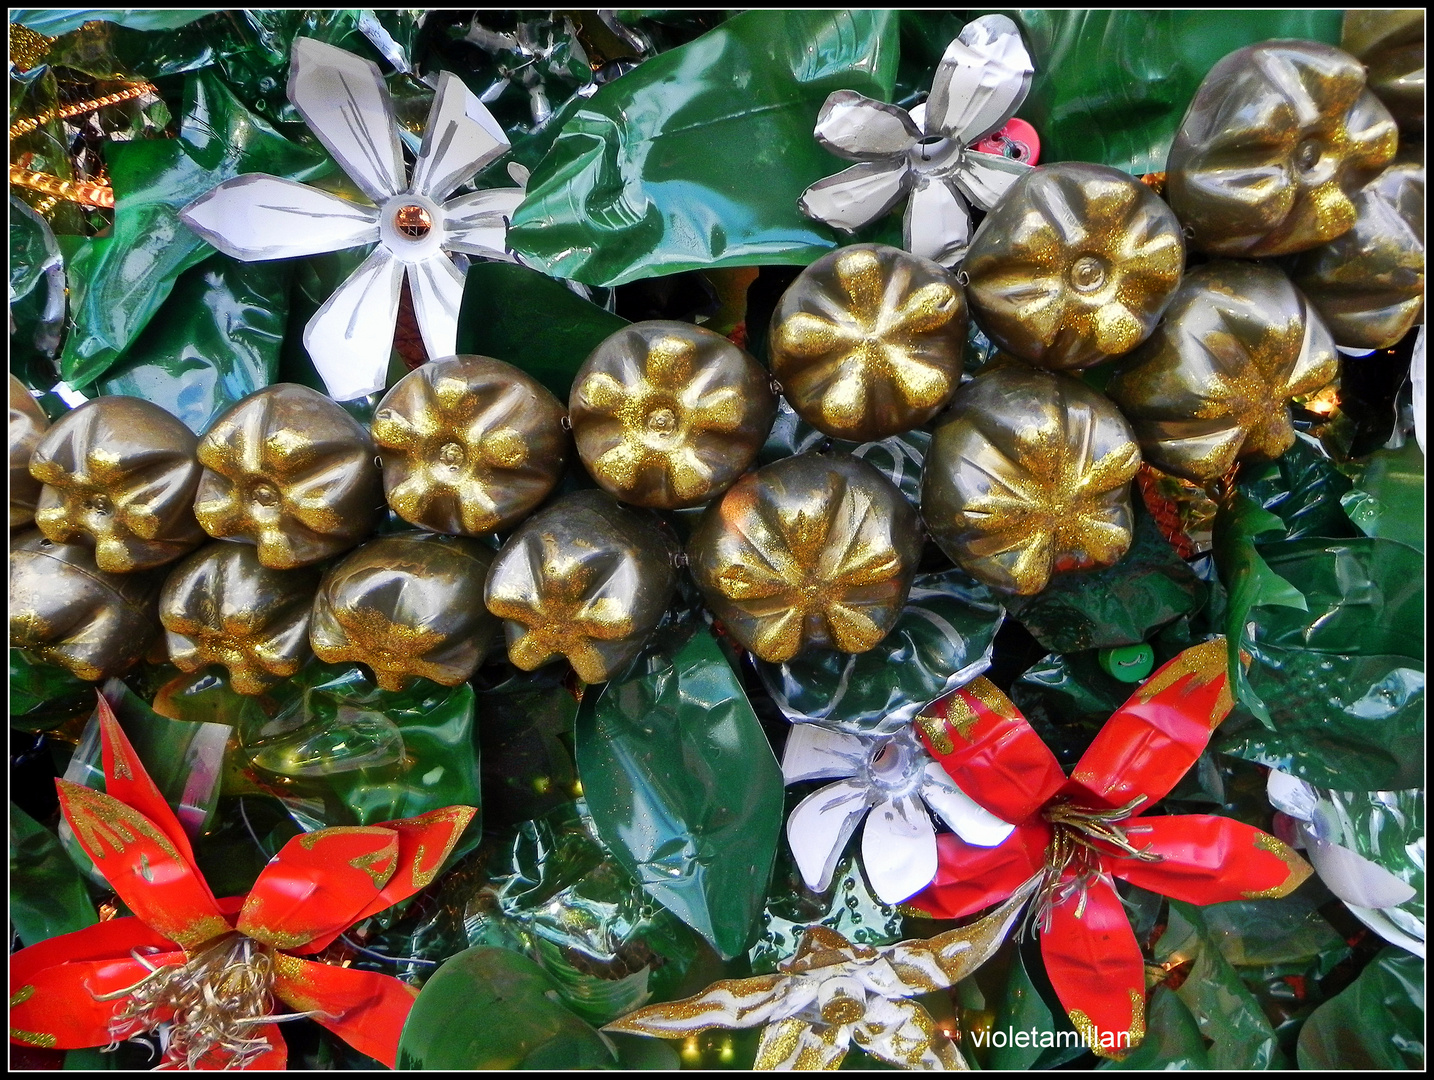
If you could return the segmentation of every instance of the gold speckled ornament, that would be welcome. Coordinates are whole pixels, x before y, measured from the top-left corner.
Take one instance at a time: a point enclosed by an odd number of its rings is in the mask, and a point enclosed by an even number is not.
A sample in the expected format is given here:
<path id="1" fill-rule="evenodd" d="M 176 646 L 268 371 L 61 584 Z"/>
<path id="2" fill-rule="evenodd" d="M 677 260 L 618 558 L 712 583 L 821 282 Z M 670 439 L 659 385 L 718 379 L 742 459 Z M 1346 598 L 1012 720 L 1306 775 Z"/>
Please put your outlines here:
<path id="1" fill-rule="evenodd" d="M 1338 374 L 1338 356 L 1327 328 L 1281 271 L 1266 265 L 1223 261 L 1201 266 L 1187 275 L 1156 334 L 1117 368 L 1106 390 L 1132 424 L 1145 459 L 1162 470 L 1203 484 L 1225 475 L 1239 457 L 1276 458 L 1290 448 L 1295 438 L 1289 410 L 1289 399 L 1321 388 Z"/>
<path id="2" fill-rule="evenodd" d="M 922 515 L 939 546 L 967 572 L 996 588 L 1026 596 L 1042 591 L 1053 573 L 1107 566 L 1117 562 L 1131 546 L 1133 525 L 1130 484 L 1142 460 L 1129 425 L 1110 401 L 1074 377 L 1041 371 L 1006 358 L 963 386 L 935 431 L 923 472 Z"/>
<path id="3" fill-rule="evenodd" d="M 548 496 L 561 476 L 568 448 L 561 403 L 535 379 L 507 363 L 483 356 L 463 355 L 423 364 L 400 380 L 383 398 L 375 412 L 371 434 L 382 452 L 384 489 L 390 506 L 405 520 L 437 533 L 478 535 L 512 527 Z"/>
<path id="4" fill-rule="evenodd" d="M 803 454 L 778 461 L 740 479 L 703 517 L 688 544 L 689 566 L 712 611 L 742 645 L 766 661 L 784 662 L 811 645 L 857 654 L 873 648 L 889 633 L 906 601 L 925 540 L 919 516 L 897 487 L 872 466 L 847 454 Z"/>
<path id="5" fill-rule="evenodd" d="M 1421 136 L 1424 128 L 1425 71 L 1425 12 L 1421 9 L 1346 10 L 1341 47 L 1367 66 L 1368 88 L 1385 104 L 1401 128 Z"/>
<path id="6" fill-rule="evenodd" d="M 1341 49 L 1310 41 L 1272 41 L 1239 49 L 1217 62 L 1200 85 L 1176 135 L 1166 163 L 1166 198 L 1188 232 L 1192 248 L 1213 255 L 1252 257 L 1295 253 L 1326 243 L 1350 229 L 1355 223 L 1354 193 L 1394 158 L 1399 133 L 1388 109 L 1365 87 L 1365 67 Z"/>
<path id="7" fill-rule="evenodd" d="M 10 561 L 10 645 L 28 650 L 44 661 L 64 667 L 81 679 L 96 682 L 123 673 L 144 657 L 160 628 L 155 607 L 163 573 L 145 572 L 112 575 L 97 568 L 92 549 L 85 545 L 56 543 L 37 531 L 19 536 L 12 545 Z"/>
<path id="8" fill-rule="evenodd" d="M 161 407 L 136 397 L 108 396 L 89 401 L 58 419 L 41 438 L 31 457 L 30 473 L 44 484 L 34 513 L 37 526 L 54 542 L 94 545 L 97 568 L 110 573 L 131 573 L 172 562 L 205 540 L 191 508 L 201 469 L 195 459 L 196 438 L 184 424 Z"/>
<path id="9" fill-rule="evenodd" d="M 204 468 L 193 507 L 197 519 L 210 536 L 255 544 L 260 564 L 273 569 L 290 569 L 315 563 L 352 547 L 374 531 L 384 505 L 375 448 L 367 430 L 332 400 L 305 386 L 284 383 L 272 385 L 246 397 L 217 418 L 199 442 L 198 457 Z"/>
<path id="10" fill-rule="evenodd" d="M 1148 186 L 1115 169 L 1087 163 L 1068 162 L 1034 168 L 1019 178 L 978 229 L 963 265 L 968 278 L 967 297 L 974 320 L 1001 348 L 1038 366 L 1056 370 L 1086 367 L 1134 348 L 1151 333 L 1179 282 L 1185 261 L 1184 241 L 1175 215 Z"/>
<path id="11" fill-rule="evenodd" d="M 1357 218 L 1353 229 L 1324 246 L 1297 256 L 1290 269 L 1292 279 L 1327 325 L 1337 345 L 1374 349 L 1394 346 L 1423 316 L 1425 283 L 1424 223 L 1425 169 L 1415 164 L 1395 163 L 1354 196 Z"/>
<path id="12" fill-rule="evenodd" d="M 522 524 L 503 547 L 489 573 L 484 594 L 489 611 L 503 619 L 510 661 L 529 671 L 559 656 L 566 657 L 584 683 L 602 683 L 633 660 L 662 618 L 675 586 L 674 550 L 650 513 L 628 509 L 603 492 L 586 490 L 567 494 Z"/>
<path id="13" fill-rule="evenodd" d="M 967 331 L 966 303 L 957 280 L 938 264 L 889 246 L 862 244 L 842 248 L 815 261 L 801 273 L 783 295 L 775 311 L 768 340 L 771 367 L 794 411 L 825 435 L 857 442 L 879 440 L 923 425 L 945 405 L 958 386 Z"/>
<path id="14" fill-rule="evenodd" d="M 596 348 L 575 376 L 569 407 L 577 450 L 588 472 L 601 487 L 625 502 L 650 508 L 675 509 L 699 505 L 721 493 L 750 465 L 770 431 L 777 405 L 766 370 L 731 341 L 713 332 L 681 322 L 659 321 L 636 324 L 614 333 Z"/>
<path id="15" fill-rule="evenodd" d="M 165 629 L 169 658 L 183 671 L 192 672 L 210 663 L 227 667 L 233 689 L 244 695 L 260 694 L 279 679 L 292 676 L 309 654 L 309 619 L 320 577 L 318 569 L 276 570 L 261 566 L 253 545 L 216 540 L 185 559 L 169 573 L 160 595 L 159 616 Z"/>
<path id="16" fill-rule="evenodd" d="M 32 453 L 49 424 L 48 418 L 23 383 L 10 374 L 9 440 L 10 526 L 12 530 L 32 523 L 42 484 L 30 474 L 29 465 Z"/>
<path id="17" fill-rule="evenodd" d="M 313 607 L 309 638 L 315 654 L 324 662 L 360 662 L 372 668 L 380 688 L 397 692 L 417 676 L 451 687 L 470 678 L 483 659 L 497 625 L 483 604 L 483 584 L 495 554 L 489 547 L 468 538 L 422 534 L 398 534 L 373 539 L 345 557 L 326 573 Z"/>

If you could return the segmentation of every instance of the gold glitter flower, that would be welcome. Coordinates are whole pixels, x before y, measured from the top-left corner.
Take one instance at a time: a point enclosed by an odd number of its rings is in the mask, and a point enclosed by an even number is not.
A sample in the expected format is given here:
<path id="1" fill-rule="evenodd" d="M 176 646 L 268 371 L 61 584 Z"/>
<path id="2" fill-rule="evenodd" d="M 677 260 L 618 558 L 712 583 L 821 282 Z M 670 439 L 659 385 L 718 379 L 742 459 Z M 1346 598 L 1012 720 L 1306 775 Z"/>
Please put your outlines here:
<path id="1" fill-rule="evenodd" d="M 1278 458 L 1296 439 L 1288 406 L 1290 398 L 1320 389 L 1338 374 L 1338 357 L 1328 330 L 1280 270 L 1252 263 L 1214 262 L 1188 274 L 1160 327 L 1150 340 L 1118 367 L 1106 390 L 1132 423 L 1145 458 L 1161 469 L 1201 483 L 1220 478 L 1242 457 Z"/>
<path id="2" fill-rule="evenodd" d="M 598 484 L 623 501 L 646 507 L 672 509 L 700 505 L 726 489 L 749 466 L 770 430 L 777 406 L 766 371 L 741 349 L 718 334 L 682 322 L 646 322 L 622 329 L 600 344 L 576 375 L 569 409 L 578 453 Z"/>
<path id="3" fill-rule="evenodd" d="M 1290 254 L 1326 243 L 1353 227 L 1356 212 L 1350 197 L 1394 157 L 1399 133 L 1388 109 L 1366 88 L 1365 66 L 1337 48 L 1311 41 L 1272 41 L 1236 50 L 1214 65 L 1196 92 L 1172 144 L 1166 166 L 1166 195 L 1179 220 L 1190 230 L 1191 246 L 1208 254 L 1249 257 Z"/>
<path id="4" fill-rule="evenodd" d="M 1130 483 L 1142 461 L 1130 427 L 1111 403 L 1076 379 L 1007 360 L 963 386 L 933 437 L 923 478 L 922 512 L 934 539 L 965 571 L 998 588 L 1025 596 L 1041 591 L 1055 572 L 1111 565 L 1123 556 L 1133 539 Z"/>
<path id="5" fill-rule="evenodd" d="M 602 683 L 635 657 L 664 614 L 676 580 L 671 548 L 655 523 L 625 508 L 604 493 L 588 490 L 566 495 L 521 525 L 495 559 L 484 590 L 488 610 L 504 620 L 510 661 L 528 671 L 556 657 L 565 656 L 584 683 Z"/>
<path id="6" fill-rule="evenodd" d="M 1100 165 L 1068 162 L 1035 168 L 1020 178 L 978 229 L 966 258 L 967 296 L 975 322 L 1002 348 L 1039 366 L 1056 370 L 1086 367 L 1134 348 L 1151 333 L 1181 278 L 1185 255 L 1179 223 L 1166 205 L 1146 185 L 1117 170 Z"/>
<path id="7" fill-rule="evenodd" d="M 464 355 L 424 364 L 400 380 L 379 403 L 372 427 L 373 439 L 383 451 L 384 486 L 389 504 L 405 521 L 441 533 L 477 535 L 509 528 L 533 510 L 549 494 L 561 476 L 567 450 L 560 402 L 536 380 L 511 365 L 487 357 Z"/>
<path id="8" fill-rule="evenodd" d="M 878 440 L 923 425 L 945 405 L 958 385 L 967 329 L 966 304 L 956 280 L 938 264 L 897 249 L 878 245 L 853 245 L 827 255 L 804 270 L 783 295 L 774 315 L 769 343 L 772 370 L 797 415 L 828 436 L 859 442 Z"/>
<path id="9" fill-rule="evenodd" d="M 923 539 L 918 515 L 897 488 L 871 465 L 844 454 L 804 454 L 779 461 L 739 480 L 705 515 L 689 542 L 689 565 L 712 610 L 742 645 L 764 660 L 784 663 L 810 644 L 857 654 L 875 647 L 892 628 L 906 600 L 919 558 Z"/>
<path id="10" fill-rule="evenodd" d="M 30 460 L 35 447 L 49 425 L 48 419 L 24 384 L 11 373 L 10 381 L 9 439 L 10 528 L 14 530 L 31 522 L 42 485 L 29 471 Z"/>

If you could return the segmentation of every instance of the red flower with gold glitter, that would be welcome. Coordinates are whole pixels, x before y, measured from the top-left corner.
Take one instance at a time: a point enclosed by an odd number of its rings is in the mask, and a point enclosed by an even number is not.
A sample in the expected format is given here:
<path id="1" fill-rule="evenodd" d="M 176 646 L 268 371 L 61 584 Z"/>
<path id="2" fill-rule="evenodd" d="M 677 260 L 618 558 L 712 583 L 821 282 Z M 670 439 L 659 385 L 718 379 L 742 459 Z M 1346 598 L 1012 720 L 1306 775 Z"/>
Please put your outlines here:
<path id="1" fill-rule="evenodd" d="M 954 835 L 939 836 L 939 867 L 934 883 L 907 903 L 943 919 L 966 916 L 1006 898 L 1036 875 L 1044 877 L 1036 908 L 1042 953 L 1052 986 L 1089 1047 L 1122 1053 L 1144 1037 L 1145 978 L 1142 954 L 1114 885 L 1114 877 L 1182 901 L 1199 904 L 1285 896 L 1309 876 L 1311 868 L 1280 840 L 1239 821 L 1211 815 L 1142 817 L 1192 766 L 1233 704 L 1227 685 L 1227 647 L 1222 638 L 1187 649 L 1161 668 L 1110 718 L 1067 779 L 1054 756 L 1012 703 L 984 678 L 925 709 L 916 722 L 925 744 L 962 790 L 985 809 L 1018 827 L 1005 842 L 994 848 L 971 846 Z"/>
<path id="2" fill-rule="evenodd" d="M 26 948 L 11 958 L 11 1042 L 61 1050 L 103 1045 L 169 1025 L 164 1066 L 284 1069 L 288 1053 L 276 1021 L 308 1015 L 363 1053 L 393 1067 L 399 1037 L 417 991 L 394 977 L 304 959 L 327 948 L 349 925 L 392 906 L 430 883 L 476 810 L 462 805 L 373 826 L 325 828 L 293 838 L 264 868 L 247 896 L 217 900 L 196 867 L 189 838 L 135 754 L 106 701 L 99 702 L 106 794 L 57 779 L 61 808 L 78 841 L 134 916 L 118 918 Z"/>

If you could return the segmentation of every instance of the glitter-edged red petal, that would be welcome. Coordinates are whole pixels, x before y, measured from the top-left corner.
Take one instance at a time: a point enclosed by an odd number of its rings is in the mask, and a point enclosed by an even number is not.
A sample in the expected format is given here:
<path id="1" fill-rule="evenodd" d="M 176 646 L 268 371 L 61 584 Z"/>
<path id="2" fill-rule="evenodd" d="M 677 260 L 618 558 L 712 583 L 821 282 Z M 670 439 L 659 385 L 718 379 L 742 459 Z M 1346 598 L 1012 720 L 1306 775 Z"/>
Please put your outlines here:
<path id="1" fill-rule="evenodd" d="M 108 795 L 58 778 L 56 782 L 61 808 L 78 842 L 130 910 L 159 934 L 186 947 L 196 946 L 230 929 L 205 881 L 189 860 L 182 856 L 166 833 L 147 816 Z"/>
<path id="2" fill-rule="evenodd" d="M 397 837 L 395 869 L 382 889 L 347 925 L 382 911 L 412 895 L 432 882 L 465 829 L 477 813 L 476 808 L 455 804 L 412 818 L 377 823 L 374 827 L 391 830 Z M 319 952 L 333 941 L 344 928 L 340 928 L 294 950 L 306 954 Z"/>
<path id="3" fill-rule="evenodd" d="M 1041 933 L 1041 950 L 1050 982 L 1076 1029 L 1100 1055 L 1120 1057 L 1144 1038 L 1145 981 L 1142 955 L 1123 906 L 1111 880 L 1102 876 L 1090 879 L 1084 893 L 1078 890 L 1051 909 L 1050 922 Z M 1074 871 L 1068 869 L 1060 882 L 1064 887 L 1074 880 Z"/>
<path id="4" fill-rule="evenodd" d="M 1311 873 L 1312 867 L 1280 840 L 1242 822 L 1211 815 L 1152 817 L 1130 825 L 1125 832 L 1133 845 L 1163 856 L 1160 862 L 1145 862 L 1129 858 L 1108 858 L 1105 865 L 1112 873 L 1136 885 L 1182 901 L 1202 905 L 1236 900 L 1279 898 L 1296 889 Z"/>
<path id="5" fill-rule="evenodd" d="M 1073 771 L 1072 779 L 1096 796 L 1098 803 L 1117 808 L 1142 795 L 1146 798 L 1136 812 L 1141 813 L 1173 788 L 1207 746 L 1212 733 L 1232 708 L 1233 700 L 1227 684 L 1228 655 L 1224 637 L 1185 650 L 1155 672 L 1104 725 Z"/>
<path id="6" fill-rule="evenodd" d="M 279 953 L 275 958 L 274 993 L 295 1011 L 313 1012 L 315 1020 L 342 1038 L 351 1046 L 391 1068 L 395 1066 L 399 1037 L 417 994 L 415 989 L 389 975 L 309 961 Z"/>
<path id="7" fill-rule="evenodd" d="M 937 918 L 960 918 L 1005 900 L 1025 882 L 1042 869 L 1045 850 L 1050 838 L 1050 828 L 1042 822 L 1033 822 L 1019 827 L 997 847 L 980 847 L 969 844 L 952 834 L 941 834 L 937 836 L 938 868 L 932 884 L 905 903 Z"/>
<path id="8" fill-rule="evenodd" d="M 351 925 L 359 915 L 375 899 L 394 873 L 398 848 L 398 835 L 391 829 L 375 827 L 333 827 L 292 838 L 264 868 L 246 898 L 236 928 L 247 935 L 279 949 L 295 949 L 325 935 L 331 936 Z"/>
<path id="9" fill-rule="evenodd" d="M 978 678 L 962 689 L 924 708 L 914 721 L 924 744 L 955 782 L 974 801 L 1006 822 L 1018 824 L 1030 817 L 1066 783 L 1066 777 L 1049 749 L 1007 697 L 985 678 Z"/>
<path id="10" fill-rule="evenodd" d="M 17 982 L 12 974 L 10 1037 L 13 1043 L 57 1049 L 73 1049 L 110 1044 L 113 1040 L 109 1021 L 123 1005 L 123 1000 L 99 1001 L 96 997 L 137 984 L 151 969 L 129 955 L 118 957 L 59 963 L 29 972 Z M 175 950 L 145 956 L 152 965 L 183 963 L 184 951 Z"/>

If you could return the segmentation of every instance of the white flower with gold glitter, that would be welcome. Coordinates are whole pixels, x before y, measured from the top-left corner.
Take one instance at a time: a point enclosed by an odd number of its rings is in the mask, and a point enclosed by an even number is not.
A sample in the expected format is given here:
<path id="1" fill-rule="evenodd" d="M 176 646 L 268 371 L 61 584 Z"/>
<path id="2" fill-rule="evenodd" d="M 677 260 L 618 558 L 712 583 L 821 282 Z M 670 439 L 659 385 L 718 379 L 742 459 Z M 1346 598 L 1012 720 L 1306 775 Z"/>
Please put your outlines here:
<path id="1" fill-rule="evenodd" d="M 521 187 L 481 190 L 449 199 L 455 190 L 510 147 L 502 128 L 455 74 L 441 73 L 417 161 L 408 175 L 390 96 L 376 64 L 320 41 L 301 37 L 294 40 L 287 95 L 315 134 L 373 205 L 364 205 L 300 183 L 265 174 L 246 174 L 225 182 L 184 208 L 179 217 L 207 242 L 236 260 L 255 261 L 306 256 L 376 243 L 373 253 L 330 297 L 305 327 L 304 342 L 332 397 L 347 401 L 384 388 L 403 282 L 407 278 L 422 339 L 430 360 L 455 354 L 458 311 L 466 276 L 449 253 L 512 261 L 505 245 L 507 223 L 525 193 Z"/>
<path id="2" fill-rule="evenodd" d="M 791 729 L 782 758 L 785 783 L 833 777 L 844 778 L 811 794 L 793 809 L 787 821 L 787 838 L 806 886 L 820 893 L 830 886 L 834 869 L 856 827 L 866 818 L 861 847 L 862 864 L 874 893 L 883 903 L 894 904 L 905 900 L 933 881 L 939 864 L 934 826 L 923 801 L 965 842 L 985 848 L 1001 844 L 1015 827 L 994 816 L 965 794 L 922 746 L 909 725 L 891 734 L 864 737 L 810 724 L 797 724 Z"/>
<path id="3" fill-rule="evenodd" d="M 988 211 L 1030 166 L 1020 161 L 972 149 L 973 145 L 1008 122 L 1027 96 L 1034 69 L 1015 22 L 1003 15 L 986 15 L 968 24 L 948 47 L 937 68 L 928 100 L 910 111 L 844 89 L 829 95 L 818 116 L 814 136 L 828 151 L 859 163 L 809 187 L 798 202 L 804 214 L 837 228 L 851 232 L 878 219 L 909 194 L 904 221 L 904 248 L 950 268 L 963 260 L 971 235 L 968 201 Z"/>

